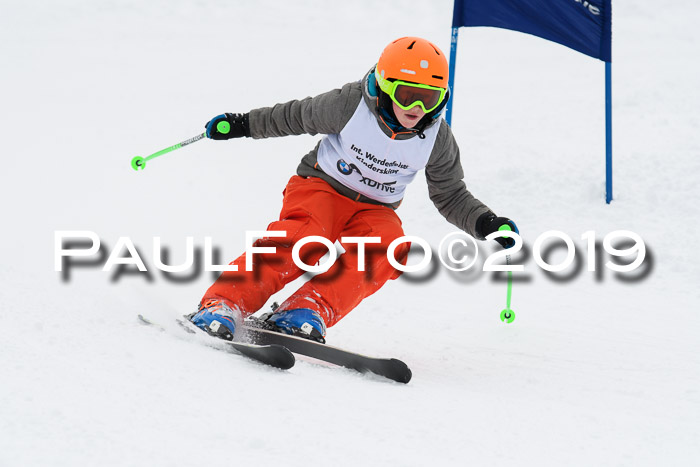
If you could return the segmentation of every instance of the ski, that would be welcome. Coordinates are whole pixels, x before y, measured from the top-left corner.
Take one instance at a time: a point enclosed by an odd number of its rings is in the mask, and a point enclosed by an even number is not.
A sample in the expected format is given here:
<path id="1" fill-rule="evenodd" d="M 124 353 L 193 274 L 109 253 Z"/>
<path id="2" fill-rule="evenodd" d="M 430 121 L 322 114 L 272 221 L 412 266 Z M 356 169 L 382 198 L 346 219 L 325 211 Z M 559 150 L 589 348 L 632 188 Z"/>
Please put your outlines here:
<path id="1" fill-rule="evenodd" d="M 402 383 L 407 383 L 411 380 L 412 374 L 408 366 L 400 360 L 392 358 L 375 358 L 359 354 L 303 338 L 285 334 L 265 328 L 267 324 L 258 319 L 253 318 L 246 321 L 243 327 L 247 338 L 250 342 L 260 345 L 281 345 L 293 352 L 363 373 L 370 372 L 394 381 Z"/>
<path id="2" fill-rule="evenodd" d="M 243 356 L 255 361 L 277 368 L 285 370 L 292 368 L 295 363 L 295 357 L 288 349 L 281 345 L 273 343 L 267 344 L 257 344 L 234 341 L 227 341 L 219 339 L 215 343 L 225 345 L 230 349 Z M 201 331 L 197 328 L 181 319 L 175 320 L 182 329 L 191 334 L 195 334 Z M 138 318 L 141 323 L 164 330 L 164 327 L 150 320 L 139 314 Z"/>

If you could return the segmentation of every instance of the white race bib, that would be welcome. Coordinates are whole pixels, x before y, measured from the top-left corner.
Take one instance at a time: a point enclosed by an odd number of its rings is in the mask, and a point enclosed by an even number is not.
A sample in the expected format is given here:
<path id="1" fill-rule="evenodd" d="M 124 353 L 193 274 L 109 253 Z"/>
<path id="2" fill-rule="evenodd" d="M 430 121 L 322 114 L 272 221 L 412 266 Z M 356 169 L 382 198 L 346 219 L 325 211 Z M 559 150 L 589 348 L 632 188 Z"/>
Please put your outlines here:
<path id="1" fill-rule="evenodd" d="M 375 116 L 362 98 L 360 103 L 350 120 L 339 134 L 326 135 L 322 140 L 318 151 L 317 162 L 324 172 L 344 185 L 365 196 L 383 203 L 395 203 L 404 197 L 406 186 L 414 179 L 417 172 L 425 167 L 430 156 L 440 127 L 438 122 L 424 131 L 425 138 L 414 137 L 404 140 L 391 139 L 380 129 Z"/>

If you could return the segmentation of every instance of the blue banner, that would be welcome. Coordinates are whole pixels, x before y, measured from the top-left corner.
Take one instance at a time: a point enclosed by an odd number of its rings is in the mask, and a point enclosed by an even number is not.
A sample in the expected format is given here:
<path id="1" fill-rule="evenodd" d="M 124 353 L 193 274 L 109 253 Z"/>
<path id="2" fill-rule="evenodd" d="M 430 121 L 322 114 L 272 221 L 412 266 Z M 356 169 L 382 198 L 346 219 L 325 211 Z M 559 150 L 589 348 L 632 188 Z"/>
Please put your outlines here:
<path id="1" fill-rule="evenodd" d="M 611 62 L 611 0 L 454 0 L 453 28 L 464 26 L 483 26 L 504 28 L 530 34 L 559 43 L 587 55 L 607 62 Z"/>

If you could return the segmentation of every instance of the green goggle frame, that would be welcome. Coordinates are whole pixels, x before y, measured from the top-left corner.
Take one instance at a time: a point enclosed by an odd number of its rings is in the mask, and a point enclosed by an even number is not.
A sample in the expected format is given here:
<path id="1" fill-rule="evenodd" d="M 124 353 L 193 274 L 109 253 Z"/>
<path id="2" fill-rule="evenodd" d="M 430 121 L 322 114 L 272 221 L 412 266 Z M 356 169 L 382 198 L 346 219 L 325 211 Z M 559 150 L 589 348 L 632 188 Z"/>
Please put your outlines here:
<path id="1" fill-rule="evenodd" d="M 447 89 L 428 85 L 409 82 L 399 80 L 391 81 L 383 78 L 377 74 L 376 77 L 377 83 L 382 91 L 389 95 L 392 100 L 397 106 L 403 110 L 408 110 L 419 105 L 426 114 L 436 109 L 444 100 Z M 401 86 L 405 86 L 409 88 L 416 88 L 416 92 L 420 95 L 420 90 L 433 91 L 437 97 L 436 102 L 431 106 L 427 106 L 423 99 L 417 98 L 406 105 L 397 98 L 396 93 Z"/>

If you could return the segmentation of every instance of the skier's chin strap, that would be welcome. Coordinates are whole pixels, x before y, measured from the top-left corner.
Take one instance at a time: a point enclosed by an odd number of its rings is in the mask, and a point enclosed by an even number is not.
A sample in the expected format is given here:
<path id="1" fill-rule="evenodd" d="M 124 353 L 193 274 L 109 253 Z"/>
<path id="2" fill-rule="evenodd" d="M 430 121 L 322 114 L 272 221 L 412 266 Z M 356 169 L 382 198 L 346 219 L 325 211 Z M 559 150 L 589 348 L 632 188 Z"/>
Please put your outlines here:
<path id="1" fill-rule="evenodd" d="M 435 119 L 439 118 L 442 112 L 445 108 L 450 97 L 450 91 L 448 87 L 445 97 L 438 107 L 424 116 L 415 127 L 409 129 L 404 127 L 399 123 L 393 110 L 391 98 L 385 93 L 378 88 L 374 71 L 368 75 L 368 89 L 370 96 L 377 98 L 377 109 L 385 122 L 394 133 L 415 131 L 418 137 L 422 139 L 426 138 L 424 131 Z"/>

